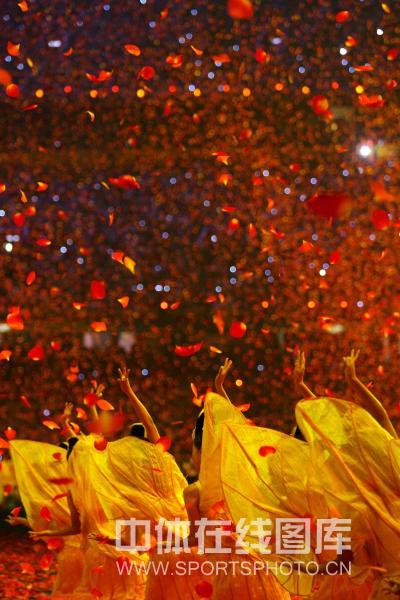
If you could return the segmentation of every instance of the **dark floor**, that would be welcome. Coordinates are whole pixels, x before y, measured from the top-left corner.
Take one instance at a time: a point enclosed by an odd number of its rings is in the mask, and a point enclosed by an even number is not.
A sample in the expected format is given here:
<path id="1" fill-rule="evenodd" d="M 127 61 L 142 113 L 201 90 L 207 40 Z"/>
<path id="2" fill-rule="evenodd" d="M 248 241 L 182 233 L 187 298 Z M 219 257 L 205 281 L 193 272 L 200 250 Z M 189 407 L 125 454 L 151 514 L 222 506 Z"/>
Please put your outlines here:
<path id="1" fill-rule="evenodd" d="M 0 599 L 27 600 L 48 600 L 51 591 L 55 568 L 54 557 L 47 549 L 43 543 L 34 543 L 29 540 L 25 530 L 18 528 L 9 528 L 1 523 L 0 528 Z"/>

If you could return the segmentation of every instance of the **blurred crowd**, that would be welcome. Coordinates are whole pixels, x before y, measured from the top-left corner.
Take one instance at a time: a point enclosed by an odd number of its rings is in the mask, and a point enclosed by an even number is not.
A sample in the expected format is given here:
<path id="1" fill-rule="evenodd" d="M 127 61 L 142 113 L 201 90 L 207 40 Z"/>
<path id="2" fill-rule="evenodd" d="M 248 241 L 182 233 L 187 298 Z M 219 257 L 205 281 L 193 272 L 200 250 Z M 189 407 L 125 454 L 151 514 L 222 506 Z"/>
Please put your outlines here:
<path id="1" fill-rule="evenodd" d="M 248 16 L 249 0 L 164 2 L 153 1 L 57 2 L 4 0 L 1 5 L 0 74 L 1 127 L 0 168 L 0 331 L 0 429 L 14 428 L 18 437 L 57 441 L 60 433 L 42 425 L 42 420 L 56 420 L 67 400 L 81 407 L 94 379 L 106 385 L 105 398 L 117 408 L 122 400 L 116 380 L 118 365 L 131 367 L 132 384 L 172 443 L 172 450 L 189 473 L 190 433 L 204 393 L 211 387 L 220 362 L 228 355 L 235 363 L 228 390 L 235 404 L 251 404 L 246 414 L 256 423 L 290 431 L 297 397 L 290 380 L 294 352 L 301 347 L 308 356 L 307 381 L 316 394 L 344 395 L 342 358 L 352 346 L 362 349 L 359 371 L 396 420 L 400 319 L 398 186 L 399 182 L 399 8 L 393 0 L 383 3 L 372 0 L 273 0 L 253 2 L 251 18 L 231 19 L 232 6 Z"/>

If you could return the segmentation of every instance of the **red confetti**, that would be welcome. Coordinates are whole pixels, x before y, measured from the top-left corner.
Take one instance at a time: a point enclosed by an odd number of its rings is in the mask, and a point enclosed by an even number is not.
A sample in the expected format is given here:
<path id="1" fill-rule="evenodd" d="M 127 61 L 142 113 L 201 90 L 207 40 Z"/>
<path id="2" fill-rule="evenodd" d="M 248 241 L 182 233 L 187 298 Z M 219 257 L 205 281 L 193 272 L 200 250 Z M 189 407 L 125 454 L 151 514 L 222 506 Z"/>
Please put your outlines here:
<path id="1" fill-rule="evenodd" d="M 351 15 L 349 11 L 344 10 L 337 13 L 335 18 L 337 23 L 343 23 L 350 19 Z"/>
<path id="2" fill-rule="evenodd" d="M 276 449 L 274 447 L 266 445 L 267 446 L 261 446 L 259 449 L 259 455 L 263 457 L 276 453 Z"/>
<path id="3" fill-rule="evenodd" d="M 200 351 L 203 346 L 204 342 L 199 342 L 199 343 L 191 345 L 185 346 L 178 346 L 180 345 L 175 346 L 175 354 L 182 357 L 189 357 Z"/>
<path id="4" fill-rule="evenodd" d="M 250 0 L 228 0 L 227 7 L 228 13 L 231 18 L 236 19 L 251 19 L 254 13 L 252 4 Z"/>
<path id="5" fill-rule="evenodd" d="M 373 211 L 372 216 L 372 222 L 375 229 L 380 230 L 382 231 L 387 229 L 390 225 L 390 220 L 388 215 L 385 210 L 379 209 L 377 209 Z"/>
<path id="6" fill-rule="evenodd" d="M 28 353 L 28 357 L 32 360 L 35 361 L 39 361 L 44 359 L 45 353 L 43 347 L 39 344 L 33 347 Z"/>
<path id="7" fill-rule="evenodd" d="M 195 590 L 197 595 L 202 598 L 211 598 L 211 597 L 213 593 L 213 588 L 212 584 L 206 581 L 202 581 L 197 584 L 196 583 Z"/>
<path id="8" fill-rule="evenodd" d="M 229 329 L 229 334 L 234 338 L 238 338 L 238 339 L 242 338 L 246 335 L 247 329 L 247 327 L 245 323 L 241 321 L 236 322 L 232 323 Z"/>

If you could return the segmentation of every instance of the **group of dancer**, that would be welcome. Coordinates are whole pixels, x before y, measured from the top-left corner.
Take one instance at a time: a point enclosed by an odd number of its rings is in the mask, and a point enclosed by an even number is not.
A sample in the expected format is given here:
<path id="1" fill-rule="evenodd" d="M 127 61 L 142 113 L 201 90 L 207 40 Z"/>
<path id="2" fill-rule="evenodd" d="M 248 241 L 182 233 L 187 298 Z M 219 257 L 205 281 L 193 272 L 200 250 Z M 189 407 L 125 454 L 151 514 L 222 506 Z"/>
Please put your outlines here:
<path id="1" fill-rule="evenodd" d="M 67 403 L 62 419 L 67 441 L 60 442 L 60 446 L 25 440 L 11 440 L 10 449 L 25 517 L 12 515 L 7 519 L 11 525 L 26 524 L 33 539 L 47 541 L 49 548 L 58 548 L 58 567 L 52 597 L 58 600 L 100 598 L 104 600 L 234 600 L 286 600 L 303 597 L 313 600 L 348 600 L 349 595 L 359 600 L 400 598 L 400 445 L 395 428 L 382 404 L 356 376 L 357 351 L 344 358 L 345 375 L 350 388 L 346 400 L 315 396 L 304 382 L 305 358 L 301 351 L 296 357 L 293 378 L 302 399 L 295 408 L 296 425 L 291 435 L 252 424 L 230 400 L 223 386 L 232 364 L 228 359 L 220 368 L 215 381 L 216 392 L 208 392 L 193 431 L 193 460 L 199 479 L 189 485 L 171 454 L 160 443 L 160 435 L 152 417 L 131 386 L 127 369 L 120 370 L 119 383 L 139 419 L 118 439 L 113 439 L 107 411 L 99 412 L 93 404 L 90 432 L 82 433 L 72 421 L 73 407 Z M 283 522 L 309 524 L 309 537 L 300 556 L 295 543 L 288 544 L 283 553 L 276 550 L 278 528 Z M 326 548 L 322 547 L 319 523 L 351 523 L 351 549 L 343 545 L 343 535 L 332 536 Z M 269 524 L 268 552 L 253 527 L 242 528 L 243 522 Z M 167 544 L 179 531 L 185 542 L 177 549 Z M 150 524 L 151 547 L 143 549 L 142 540 L 147 532 L 145 522 Z M 200 543 L 199 526 L 207 520 L 205 545 Z M 223 536 L 223 547 L 216 554 L 210 546 Z M 327 565 L 350 567 L 332 575 Z M 133 546 L 130 519 L 138 523 Z M 209 568 L 225 561 L 226 569 Z M 101 397 L 102 387 L 95 389 L 96 397 Z M 279 567 L 297 564 L 297 570 Z M 317 565 L 311 573 L 307 564 Z"/>

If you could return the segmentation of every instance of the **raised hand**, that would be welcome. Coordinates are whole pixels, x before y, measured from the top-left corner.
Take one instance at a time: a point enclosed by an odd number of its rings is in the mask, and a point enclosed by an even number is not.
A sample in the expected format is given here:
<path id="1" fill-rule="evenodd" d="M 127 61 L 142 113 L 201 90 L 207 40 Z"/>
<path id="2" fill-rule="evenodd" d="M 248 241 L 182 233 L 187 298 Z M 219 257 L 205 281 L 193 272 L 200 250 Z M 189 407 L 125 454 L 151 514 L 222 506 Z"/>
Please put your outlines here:
<path id="1" fill-rule="evenodd" d="M 122 367 L 118 369 L 119 375 L 118 382 L 122 391 L 126 394 L 128 394 L 131 388 L 130 384 L 129 377 L 130 370 L 125 367 Z"/>
<path id="2" fill-rule="evenodd" d="M 304 383 L 304 378 L 306 365 L 305 352 L 300 350 L 295 354 L 295 360 L 292 375 L 293 380 L 296 386 L 301 387 Z"/>
<path id="3" fill-rule="evenodd" d="M 356 367 L 356 363 L 360 353 L 360 350 L 356 350 L 352 349 L 350 355 L 343 357 L 345 368 L 345 378 L 349 384 L 357 379 Z"/>
<path id="4" fill-rule="evenodd" d="M 95 381 L 93 381 L 92 392 L 96 394 L 99 398 L 102 398 L 104 390 L 106 389 L 106 386 L 103 384 L 99 384 Z"/>
<path id="5" fill-rule="evenodd" d="M 219 367 L 219 370 L 215 379 L 215 386 L 218 393 L 219 393 L 223 392 L 223 388 L 225 380 L 231 368 L 233 363 L 231 362 L 233 361 L 228 358 L 226 358 L 224 364 Z"/>
<path id="6" fill-rule="evenodd" d="M 9 525 L 13 526 L 24 525 L 25 523 L 25 519 L 19 517 L 15 517 L 12 515 L 8 515 L 5 520 Z"/>

